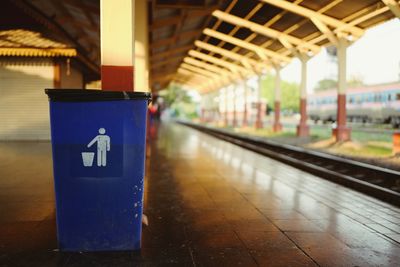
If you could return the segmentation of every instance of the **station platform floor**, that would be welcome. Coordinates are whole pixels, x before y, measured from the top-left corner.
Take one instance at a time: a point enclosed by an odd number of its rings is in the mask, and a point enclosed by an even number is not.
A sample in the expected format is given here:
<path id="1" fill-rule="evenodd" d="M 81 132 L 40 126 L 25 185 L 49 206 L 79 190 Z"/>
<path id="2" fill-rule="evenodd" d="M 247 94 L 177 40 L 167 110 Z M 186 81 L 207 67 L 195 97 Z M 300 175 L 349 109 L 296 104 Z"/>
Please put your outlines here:
<path id="1" fill-rule="evenodd" d="M 0 266 L 217 266 L 400 266 L 400 209 L 252 152 L 178 124 L 166 123 L 157 126 L 153 125 L 149 130 L 151 136 L 147 153 L 144 210 L 150 224 L 144 227 L 141 252 L 63 253 L 57 250 L 51 152 L 50 144 L 46 142 L 0 142 Z"/>

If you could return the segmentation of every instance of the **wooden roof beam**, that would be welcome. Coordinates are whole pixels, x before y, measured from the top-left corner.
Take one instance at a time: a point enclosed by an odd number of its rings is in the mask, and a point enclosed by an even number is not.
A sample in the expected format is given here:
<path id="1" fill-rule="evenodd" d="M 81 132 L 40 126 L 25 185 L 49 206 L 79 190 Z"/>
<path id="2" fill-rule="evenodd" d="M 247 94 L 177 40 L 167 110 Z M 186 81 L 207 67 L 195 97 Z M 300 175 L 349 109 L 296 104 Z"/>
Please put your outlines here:
<path id="1" fill-rule="evenodd" d="M 191 81 L 186 80 L 181 78 L 175 78 L 171 80 L 171 82 L 180 84 L 184 86 L 188 86 L 196 89 L 197 90 L 203 90 L 207 85 L 202 84 Z"/>
<path id="2" fill-rule="evenodd" d="M 206 28 L 203 32 L 205 34 L 210 36 L 233 44 L 245 48 L 245 49 L 254 51 L 262 60 L 272 59 L 272 61 L 277 61 L 287 63 L 291 62 L 291 58 L 280 54 L 270 50 L 263 48 L 259 46 L 239 39 L 219 32 Z"/>
<path id="3" fill-rule="evenodd" d="M 175 74 L 176 70 L 170 69 L 166 71 L 158 71 L 154 73 L 154 70 L 151 70 L 150 74 L 150 78 L 151 80 L 156 79 L 158 79 L 166 76 Z"/>
<path id="4" fill-rule="evenodd" d="M 180 53 L 186 52 L 192 48 L 194 46 L 191 44 L 189 45 L 183 46 L 174 48 L 170 50 L 158 53 L 151 55 L 151 61 L 155 61 L 161 58 L 165 57 L 169 55 L 172 55 Z"/>
<path id="5" fill-rule="evenodd" d="M 188 80 L 181 78 L 178 77 L 177 79 L 176 77 L 172 79 L 172 82 L 180 83 L 180 84 L 192 86 L 196 88 L 199 88 L 200 89 L 204 87 L 200 84 L 189 80 Z"/>
<path id="6" fill-rule="evenodd" d="M 384 6 L 378 9 L 376 9 L 376 5 L 374 4 L 347 17 L 342 20 L 344 21 L 348 21 L 347 25 L 357 25 L 365 21 L 381 14 L 388 11 L 389 7 L 388 6 Z M 322 35 L 315 38 L 313 38 L 311 34 L 310 36 L 305 37 L 310 40 L 307 42 L 313 43 L 317 43 L 323 40 L 326 36 Z M 341 27 L 336 30 L 341 30 Z M 363 16 L 358 16 L 361 15 Z"/>
<path id="7" fill-rule="evenodd" d="M 319 20 L 320 19 L 315 18 L 311 18 L 311 20 L 316 27 L 324 34 L 325 34 L 329 41 L 334 45 L 338 45 L 338 40 L 336 35 L 329 29 L 327 25 Z"/>
<path id="8" fill-rule="evenodd" d="M 229 71 L 225 69 L 217 67 L 217 66 L 206 63 L 202 61 L 200 61 L 190 57 L 186 57 L 185 59 L 184 57 L 184 62 L 191 65 L 205 69 L 215 73 L 221 75 L 228 77 L 232 75 L 233 74 Z"/>
<path id="9" fill-rule="evenodd" d="M 181 15 L 175 15 L 177 16 L 173 16 L 162 18 L 161 18 L 154 20 L 150 27 L 150 30 L 152 30 L 167 26 L 169 26 L 181 23 L 182 19 Z M 192 18 L 203 17 L 208 15 L 213 11 L 218 8 L 218 5 L 214 5 L 212 6 L 200 9 L 194 9 L 190 11 L 188 11 L 187 16 L 188 18 Z"/>
<path id="10" fill-rule="evenodd" d="M 205 83 L 203 82 L 205 81 L 200 78 L 196 76 L 191 76 L 183 75 L 178 73 L 173 77 L 173 81 L 174 79 L 178 79 L 185 82 L 189 82 L 194 83 L 201 84 Z"/>
<path id="11" fill-rule="evenodd" d="M 153 63 L 151 63 L 150 68 L 155 69 L 153 68 L 158 68 L 165 65 L 169 65 L 167 64 L 178 62 L 182 60 L 182 56 L 177 56 L 172 58 L 171 58 L 157 62 Z"/>
<path id="12" fill-rule="evenodd" d="M 250 70 L 248 70 L 242 67 L 226 61 L 224 60 L 219 59 L 212 56 L 207 55 L 194 50 L 190 50 L 189 53 L 190 56 L 199 58 L 203 60 L 208 61 L 215 64 L 222 66 L 229 69 L 233 72 L 236 73 L 241 73 L 239 72 L 246 74 L 252 73 L 252 71 Z"/>
<path id="13" fill-rule="evenodd" d="M 344 22 L 329 16 L 319 13 L 316 11 L 297 5 L 287 1 L 275 0 L 260 0 L 269 4 L 291 12 L 310 19 L 315 18 L 326 24 L 336 28 L 340 28 L 358 37 L 362 36 L 364 34 L 364 30 L 358 27 L 349 25 Z"/>
<path id="14" fill-rule="evenodd" d="M 211 52 L 219 54 L 225 57 L 230 58 L 239 62 L 245 67 L 249 69 L 251 69 L 259 65 L 259 62 L 250 58 L 244 56 L 228 50 L 200 41 L 195 41 L 195 45 L 200 48 L 202 49 L 211 51 Z"/>
<path id="15" fill-rule="evenodd" d="M 203 69 L 186 63 L 182 63 L 180 67 L 181 68 L 200 74 L 204 76 L 208 76 L 210 78 L 218 84 L 223 84 L 232 80 L 232 77 L 213 73 L 214 72 L 208 71 Z"/>
<path id="16" fill-rule="evenodd" d="M 278 31 L 265 26 L 250 21 L 230 14 L 219 10 L 217 10 L 212 13 L 212 15 L 222 20 L 235 25 L 247 28 L 254 32 L 271 38 L 280 40 L 285 38 L 289 42 L 297 46 L 299 50 L 305 50 L 303 49 L 309 50 L 316 54 L 320 51 L 320 47 L 316 45 L 308 43 L 300 39 L 295 37 Z"/>
<path id="17" fill-rule="evenodd" d="M 200 78 L 201 82 L 207 84 L 205 85 L 210 86 L 214 88 L 216 87 L 220 87 L 225 85 L 231 81 L 230 79 L 221 79 L 223 77 L 220 77 L 220 79 L 211 78 L 211 79 L 208 77 L 202 74 L 197 73 L 187 69 L 181 68 L 179 68 L 177 72 L 184 75 L 193 76 L 197 78 Z"/>
<path id="18" fill-rule="evenodd" d="M 284 15 L 288 13 L 288 11 L 287 10 L 283 10 L 277 14 L 263 25 L 264 26 L 269 27 L 271 26 L 281 19 Z M 323 13 L 329 10 L 337 5 L 343 1 L 344 0 L 331 0 L 333 1 L 323 7 L 320 9 L 316 11 L 319 13 Z M 296 30 L 300 25 L 304 25 L 307 21 L 308 23 L 308 18 L 304 18 L 304 19 L 283 31 L 283 33 L 288 34 L 289 34 Z M 254 33 L 250 35 L 244 40 L 249 42 L 258 36 Z M 267 47 L 272 44 L 272 40 L 268 40 L 261 45 L 263 47 Z M 294 4 L 298 4 L 302 2 L 304 0 L 297 0 L 293 1 Z M 290 52 L 289 50 L 282 53 L 284 55 L 288 55 L 287 52 L 291 53 Z M 251 56 L 253 52 L 250 52 L 245 55 L 247 56 Z M 303 38 L 302 40 L 311 43 L 308 39 Z M 235 47 L 232 51 L 237 51 L 239 47 Z M 345 20 L 342 21 L 346 22 Z M 284 40 L 283 38 L 281 41 Z"/>
<path id="19" fill-rule="evenodd" d="M 198 73 L 211 78 L 213 79 L 217 79 L 219 78 L 218 74 L 216 74 L 212 72 L 194 66 L 186 63 L 182 63 L 180 67 L 185 69 L 191 71 Z"/>
<path id="20" fill-rule="evenodd" d="M 159 28 L 173 25 L 178 24 L 181 20 L 181 15 L 176 15 L 178 16 L 174 16 L 158 19 L 154 20 L 152 24 L 149 26 L 150 30 L 158 29 Z"/>
<path id="21" fill-rule="evenodd" d="M 153 82 L 157 81 L 161 81 L 160 82 L 172 79 L 175 75 L 175 73 L 171 73 L 171 74 L 160 76 L 151 77 L 151 79 Z"/>
<path id="22" fill-rule="evenodd" d="M 214 79 L 209 80 L 211 79 L 209 77 L 199 73 L 191 71 L 191 70 L 186 69 L 182 68 L 178 68 L 177 73 L 188 76 L 191 76 L 201 78 L 201 80 L 206 81 L 204 82 L 214 81 Z"/>
<path id="23" fill-rule="evenodd" d="M 189 30 L 191 31 L 186 31 L 181 33 L 178 35 L 174 35 L 171 37 L 160 39 L 156 40 L 151 43 L 151 48 L 156 48 L 161 46 L 168 45 L 175 43 L 176 43 L 177 40 L 185 38 L 186 39 L 190 38 L 197 37 L 201 31 L 202 30 Z"/>
<path id="24" fill-rule="evenodd" d="M 395 0 L 381 0 L 388 8 L 389 6 L 389 8 L 397 18 L 400 18 L 400 4 Z"/>

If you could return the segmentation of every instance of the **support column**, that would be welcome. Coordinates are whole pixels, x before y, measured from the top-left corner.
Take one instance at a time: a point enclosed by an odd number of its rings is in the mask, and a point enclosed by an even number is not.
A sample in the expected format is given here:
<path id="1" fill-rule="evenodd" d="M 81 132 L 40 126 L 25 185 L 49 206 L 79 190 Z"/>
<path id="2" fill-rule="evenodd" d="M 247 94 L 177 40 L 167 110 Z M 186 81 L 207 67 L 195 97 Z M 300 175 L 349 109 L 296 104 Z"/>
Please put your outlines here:
<path id="1" fill-rule="evenodd" d="M 273 131 L 276 132 L 280 132 L 282 129 L 282 125 L 280 121 L 281 105 L 281 86 L 280 69 L 281 68 L 277 67 L 275 69 L 275 92 L 274 111 L 274 116 Z"/>
<path id="2" fill-rule="evenodd" d="M 135 0 L 114 0 L 116 1 L 101 0 L 100 9 L 101 49 L 101 68 L 102 90 L 119 91 L 134 91 L 134 46 L 135 34 L 134 30 L 135 14 Z"/>
<path id="3" fill-rule="evenodd" d="M 346 141 L 350 140 L 351 135 L 351 131 L 346 125 L 347 114 L 346 113 L 346 52 L 348 44 L 347 40 L 344 38 L 339 38 L 338 41 L 337 51 L 338 61 L 338 90 L 337 109 L 337 113 L 336 128 L 333 129 L 332 133 L 336 140 L 337 141 Z"/>
<path id="4" fill-rule="evenodd" d="M 205 122 L 205 95 L 204 93 L 201 97 L 200 108 L 200 122 L 203 123 Z"/>
<path id="5" fill-rule="evenodd" d="M 297 136 L 301 137 L 305 137 L 309 136 L 309 127 L 307 124 L 307 70 L 307 66 L 308 58 L 306 55 L 302 55 L 298 58 L 301 60 L 301 73 L 300 94 L 300 122 L 298 126 L 297 127 Z"/>
<path id="6" fill-rule="evenodd" d="M 263 128 L 263 122 L 262 105 L 261 101 L 262 95 L 262 74 L 260 74 L 258 80 L 259 83 L 257 95 L 257 114 L 256 118 L 255 127 L 256 129 L 260 129 Z"/>
<path id="7" fill-rule="evenodd" d="M 134 60 L 135 72 L 134 87 L 136 91 L 142 91 L 149 92 L 149 57 L 148 50 L 149 52 L 148 41 L 148 1 L 135 1 L 135 25 L 141 25 L 135 28 L 135 56 Z"/>
<path id="8" fill-rule="evenodd" d="M 205 123 L 205 110 L 203 106 L 201 109 L 200 121 L 201 123 Z"/>
<path id="9" fill-rule="evenodd" d="M 242 127 L 247 127 L 248 125 L 248 120 L 247 103 L 248 89 L 247 85 L 247 81 L 245 78 L 243 81 L 244 99 L 244 105 L 243 118 Z"/>
<path id="10" fill-rule="evenodd" d="M 224 121 L 224 126 L 227 127 L 228 125 L 228 87 L 225 87 L 225 106 Z"/>
<path id="11" fill-rule="evenodd" d="M 233 96 L 232 100 L 233 102 L 233 120 L 232 124 L 234 128 L 237 127 L 237 114 L 236 105 L 237 107 L 236 103 L 237 97 L 236 98 L 238 87 L 238 86 L 236 83 L 233 88 Z"/>

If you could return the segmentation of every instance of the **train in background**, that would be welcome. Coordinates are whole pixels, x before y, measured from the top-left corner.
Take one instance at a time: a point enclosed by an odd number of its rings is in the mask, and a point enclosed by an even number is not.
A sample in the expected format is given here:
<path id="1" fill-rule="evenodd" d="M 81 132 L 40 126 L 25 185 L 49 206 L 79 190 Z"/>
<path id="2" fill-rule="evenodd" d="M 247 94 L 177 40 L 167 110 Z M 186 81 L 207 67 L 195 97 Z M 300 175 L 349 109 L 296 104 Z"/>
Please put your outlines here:
<path id="1" fill-rule="evenodd" d="M 394 83 L 360 87 L 354 88 L 348 88 L 346 100 L 347 120 L 351 122 L 376 123 L 389 123 L 395 128 L 400 128 L 400 82 Z M 309 118 L 315 122 L 321 121 L 324 123 L 336 121 L 337 107 L 337 90 L 332 89 L 315 93 L 308 96 L 307 104 L 308 114 Z"/>

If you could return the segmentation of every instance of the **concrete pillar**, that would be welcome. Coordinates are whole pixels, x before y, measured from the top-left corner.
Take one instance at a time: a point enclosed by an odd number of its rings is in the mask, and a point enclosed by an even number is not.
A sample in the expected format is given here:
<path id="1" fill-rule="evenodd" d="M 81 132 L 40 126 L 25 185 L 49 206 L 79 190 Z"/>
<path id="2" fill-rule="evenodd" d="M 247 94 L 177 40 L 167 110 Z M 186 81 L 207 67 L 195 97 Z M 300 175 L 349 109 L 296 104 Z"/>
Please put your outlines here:
<path id="1" fill-rule="evenodd" d="M 256 129 L 260 129 L 263 128 L 263 122 L 262 105 L 261 101 L 262 95 L 262 74 L 260 74 L 258 78 L 258 84 L 257 101 L 257 114 L 256 118 L 255 127 Z"/>
<path id="2" fill-rule="evenodd" d="M 243 81 L 243 86 L 244 94 L 243 98 L 244 104 L 243 118 L 242 127 L 247 127 L 248 125 L 248 120 L 247 103 L 248 89 L 247 85 L 247 81 L 245 78 Z"/>
<path id="3" fill-rule="evenodd" d="M 135 59 L 134 57 L 135 74 L 134 85 L 135 91 L 143 91 L 147 92 L 150 91 L 149 86 L 149 57 L 148 50 L 149 52 L 148 39 L 148 1 L 135 1 L 135 25 L 141 25 L 135 28 Z"/>
<path id="4" fill-rule="evenodd" d="M 274 110 L 274 114 L 273 131 L 276 132 L 280 132 L 282 129 L 282 125 L 280 121 L 281 105 L 281 87 L 280 68 L 278 67 L 276 68 L 275 69 L 275 87 L 274 94 L 275 92 Z"/>
<path id="5" fill-rule="evenodd" d="M 228 92 L 228 87 L 226 87 L 225 90 L 225 106 L 224 121 L 224 126 L 227 127 L 228 125 L 228 99 L 229 101 Z"/>
<path id="6" fill-rule="evenodd" d="M 301 55 L 299 58 L 301 62 L 301 73 L 300 94 L 300 122 L 298 126 L 297 127 L 297 136 L 302 137 L 310 136 L 309 135 L 309 127 L 307 124 L 307 65 L 308 57 L 305 55 Z"/>
<path id="7" fill-rule="evenodd" d="M 204 93 L 201 97 L 200 108 L 200 122 L 203 123 L 205 122 L 205 95 Z"/>
<path id="8" fill-rule="evenodd" d="M 346 110 L 346 54 L 347 50 L 348 42 L 345 38 L 338 38 L 337 52 L 338 62 L 338 88 L 337 109 L 337 113 L 336 128 L 333 129 L 332 133 L 336 140 L 337 141 L 346 141 L 350 140 L 351 133 L 350 129 L 346 125 L 346 117 L 347 119 Z"/>
<path id="9" fill-rule="evenodd" d="M 102 89 L 113 91 L 134 91 L 134 82 L 135 30 L 135 0 L 117 0 L 113 1 L 105 0 L 101 0 L 100 9 L 101 51 L 101 69 Z"/>
<path id="10" fill-rule="evenodd" d="M 233 127 L 237 127 L 237 108 L 236 110 L 237 104 L 236 105 L 237 98 L 238 84 L 235 84 L 232 90 L 232 94 L 233 110 L 233 119 L 232 123 Z"/>
<path id="11" fill-rule="evenodd" d="M 201 107 L 201 111 L 200 120 L 201 123 L 205 123 L 206 119 L 205 118 L 205 108 L 203 107 Z"/>

